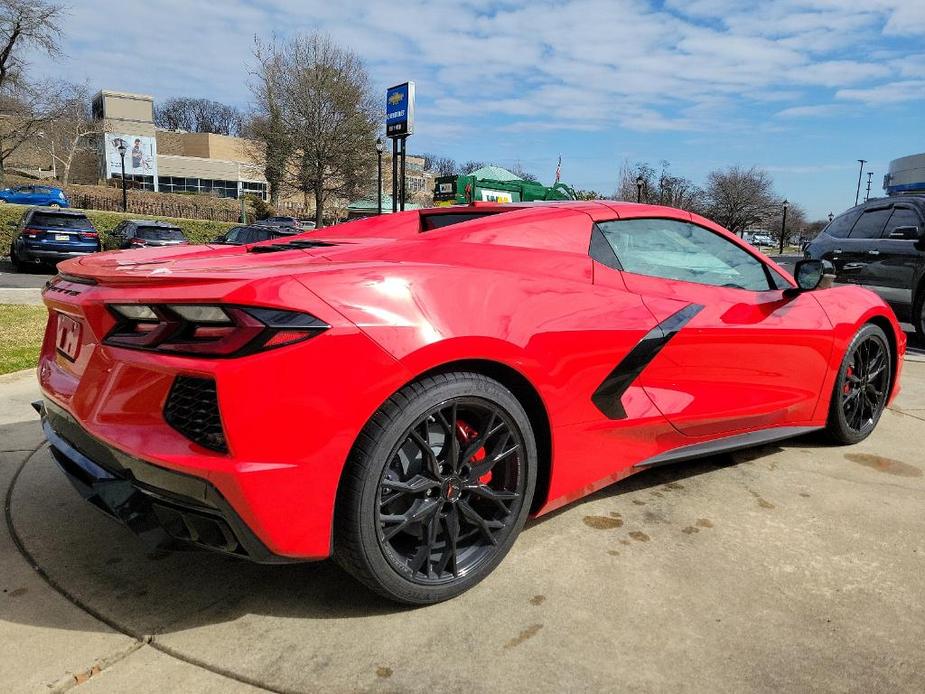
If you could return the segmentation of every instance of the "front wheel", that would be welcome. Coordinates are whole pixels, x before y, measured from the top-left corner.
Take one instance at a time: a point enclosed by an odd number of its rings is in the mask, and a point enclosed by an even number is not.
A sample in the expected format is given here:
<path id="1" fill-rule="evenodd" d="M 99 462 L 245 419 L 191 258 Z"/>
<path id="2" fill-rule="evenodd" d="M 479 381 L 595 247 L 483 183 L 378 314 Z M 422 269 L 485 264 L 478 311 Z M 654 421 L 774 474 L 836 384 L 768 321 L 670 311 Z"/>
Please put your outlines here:
<path id="1" fill-rule="evenodd" d="M 885 407 L 891 383 L 892 357 L 888 340 L 883 330 L 876 325 L 868 324 L 860 329 L 852 341 L 840 366 L 831 401 L 827 432 L 837 443 L 852 444 L 862 441 L 873 432 Z"/>
<path id="2" fill-rule="evenodd" d="M 537 455 L 534 436 L 526 412 L 512 393 L 496 381 L 477 373 L 455 372 L 424 378 L 398 391 L 375 414 L 359 436 L 347 465 L 336 505 L 334 560 L 368 587 L 391 600 L 407 604 L 429 604 L 452 598 L 480 582 L 502 561 L 523 526 L 531 504 L 536 481 Z"/>

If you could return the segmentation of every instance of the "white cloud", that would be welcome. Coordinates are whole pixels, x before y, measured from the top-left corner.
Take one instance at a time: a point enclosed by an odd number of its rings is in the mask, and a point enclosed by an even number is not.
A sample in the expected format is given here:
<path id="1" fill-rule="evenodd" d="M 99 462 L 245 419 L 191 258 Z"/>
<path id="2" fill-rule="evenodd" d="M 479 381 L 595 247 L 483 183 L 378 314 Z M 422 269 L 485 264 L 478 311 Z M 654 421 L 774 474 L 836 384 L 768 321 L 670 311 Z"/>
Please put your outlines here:
<path id="1" fill-rule="evenodd" d="M 859 101 L 869 104 L 875 104 L 896 103 L 921 100 L 925 99 L 925 80 L 905 80 L 884 84 L 869 88 L 855 89 L 843 89 L 836 92 L 836 98 Z"/>
<path id="2" fill-rule="evenodd" d="M 506 131 L 578 130 L 623 128 L 636 131 L 733 129 L 741 127 L 741 110 L 775 105 L 781 118 L 837 115 L 827 100 L 896 101 L 912 99 L 915 70 L 897 54 L 892 37 L 925 34 L 925 1 L 871 0 L 862 6 L 837 0 L 775 0 L 756 5 L 735 0 L 667 0 L 664 6 L 652 0 L 520 0 L 459 2 L 447 0 L 407 0 L 400 5 L 349 0 L 334 3 L 317 0 L 202 0 L 194 4 L 184 0 L 87 0 L 73 7 L 66 28 L 70 59 L 66 67 L 45 65 L 47 71 L 91 81 L 92 86 L 149 92 L 160 98 L 182 94 L 206 96 L 243 105 L 249 100 L 246 83 L 253 37 L 323 29 L 364 57 L 379 87 L 411 77 L 418 83 L 418 118 L 449 137 L 475 133 L 486 118 L 497 118 Z M 801 103 L 811 93 L 813 106 Z"/>

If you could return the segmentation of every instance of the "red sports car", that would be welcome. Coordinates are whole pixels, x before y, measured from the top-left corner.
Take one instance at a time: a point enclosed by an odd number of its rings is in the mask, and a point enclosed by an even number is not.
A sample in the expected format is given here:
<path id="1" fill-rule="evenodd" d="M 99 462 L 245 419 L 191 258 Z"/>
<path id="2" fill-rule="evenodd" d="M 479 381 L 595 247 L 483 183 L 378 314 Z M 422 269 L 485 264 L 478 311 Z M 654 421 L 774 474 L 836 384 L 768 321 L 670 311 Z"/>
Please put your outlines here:
<path id="1" fill-rule="evenodd" d="M 570 202 L 504 205 L 482 204 L 386 215 L 276 241 L 237 247 L 192 247 L 107 253 L 66 261 L 43 294 L 50 314 L 38 372 L 45 400 L 37 404 L 54 457 L 86 498 L 155 543 L 185 542 L 261 562 L 305 561 L 332 556 L 364 584 L 393 600 L 418 604 L 450 599 L 485 578 L 505 556 L 528 517 L 549 512 L 639 470 L 824 429 L 838 442 L 849 443 L 868 437 L 898 385 L 906 339 L 888 306 L 860 287 L 831 285 L 823 261 L 802 261 L 793 278 L 755 249 L 708 220 L 680 210 L 630 203 Z"/>

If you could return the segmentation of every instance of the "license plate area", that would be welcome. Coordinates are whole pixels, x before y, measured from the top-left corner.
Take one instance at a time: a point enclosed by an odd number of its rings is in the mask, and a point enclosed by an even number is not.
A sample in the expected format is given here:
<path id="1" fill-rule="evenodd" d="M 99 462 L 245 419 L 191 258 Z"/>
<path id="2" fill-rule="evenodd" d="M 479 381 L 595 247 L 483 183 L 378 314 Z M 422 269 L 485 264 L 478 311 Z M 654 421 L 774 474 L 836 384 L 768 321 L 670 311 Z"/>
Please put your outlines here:
<path id="1" fill-rule="evenodd" d="M 77 320 L 70 316 L 61 312 L 57 312 L 56 346 L 58 353 L 62 354 L 65 358 L 72 362 L 76 361 L 79 352 L 81 340 L 81 323 Z"/>
<path id="2" fill-rule="evenodd" d="M 69 234 L 55 234 L 55 237 L 54 237 L 56 241 L 67 241 L 71 240 L 71 235 Z"/>

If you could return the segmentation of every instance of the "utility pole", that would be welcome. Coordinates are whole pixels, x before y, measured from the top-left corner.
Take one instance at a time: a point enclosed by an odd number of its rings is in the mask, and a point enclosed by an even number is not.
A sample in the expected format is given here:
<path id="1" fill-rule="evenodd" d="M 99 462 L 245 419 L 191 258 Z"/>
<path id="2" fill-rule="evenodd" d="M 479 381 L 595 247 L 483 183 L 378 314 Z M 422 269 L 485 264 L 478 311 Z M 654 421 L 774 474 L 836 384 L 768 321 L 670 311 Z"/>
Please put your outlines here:
<path id="1" fill-rule="evenodd" d="M 865 202 L 869 200 L 870 191 L 871 187 L 871 179 L 874 172 L 868 171 L 867 174 L 867 182 L 866 191 Z"/>
<path id="2" fill-rule="evenodd" d="M 859 200 L 859 195 L 862 177 L 864 168 L 864 164 L 867 163 L 867 160 L 859 159 L 860 167 L 857 187 L 855 205 L 857 205 Z"/>
<path id="3" fill-rule="evenodd" d="M 784 245 L 786 233 L 786 225 L 787 213 L 789 205 L 789 202 L 785 199 L 782 204 L 782 220 L 780 241 L 779 250 L 780 255 L 783 255 L 784 251 Z"/>

